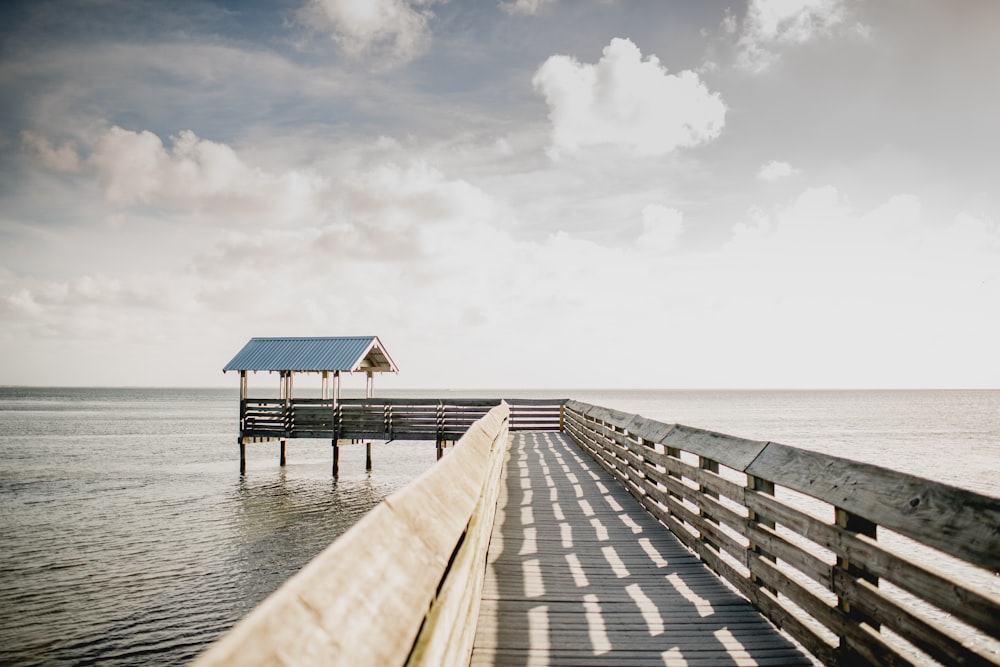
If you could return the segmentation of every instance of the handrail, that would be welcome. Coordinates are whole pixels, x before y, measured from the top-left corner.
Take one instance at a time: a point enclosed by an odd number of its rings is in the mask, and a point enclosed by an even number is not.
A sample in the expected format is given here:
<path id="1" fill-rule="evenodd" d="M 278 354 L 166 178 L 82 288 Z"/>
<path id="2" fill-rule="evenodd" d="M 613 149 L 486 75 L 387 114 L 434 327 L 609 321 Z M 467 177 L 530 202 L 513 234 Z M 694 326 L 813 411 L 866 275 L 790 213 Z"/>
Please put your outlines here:
<path id="1" fill-rule="evenodd" d="M 457 618 L 475 618 L 478 611 L 488 545 L 495 512 L 502 463 L 507 447 L 509 408 L 503 401 L 472 425 L 447 456 L 408 486 L 383 501 L 257 607 L 194 662 L 195 667 L 286 664 L 307 665 L 382 666 L 468 664 L 474 638 L 467 623 L 453 622 Z"/>
<path id="2" fill-rule="evenodd" d="M 240 438 L 282 438 L 369 439 L 456 440 L 475 422 L 503 400 L 508 404 L 510 411 L 510 430 L 560 430 L 561 408 L 566 399 L 440 399 L 398 398 L 327 399 L 297 398 L 288 400 L 273 398 L 246 398 L 240 403 Z"/>
<path id="3" fill-rule="evenodd" d="M 566 431 L 706 564 L 745 595 L 768 619 L 787 631 L 826 665 L 907 664 L 929 657 L 945 664 L 1000 665 L 1000 600 L 995 573 L 1000 572 L 1000 500 L 891 470 L 769 442 L 753 441 L 668 423 L 570 400 L 565 406 Z"/>

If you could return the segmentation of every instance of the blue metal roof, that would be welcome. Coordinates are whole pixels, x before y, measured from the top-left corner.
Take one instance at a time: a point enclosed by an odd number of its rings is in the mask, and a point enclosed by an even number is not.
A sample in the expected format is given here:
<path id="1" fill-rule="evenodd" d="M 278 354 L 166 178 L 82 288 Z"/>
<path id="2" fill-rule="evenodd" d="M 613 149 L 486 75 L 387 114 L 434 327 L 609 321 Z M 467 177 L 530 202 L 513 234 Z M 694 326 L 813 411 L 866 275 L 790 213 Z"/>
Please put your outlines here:
<path id="1" fill-rule="evenodd" d="M 307 372 L 330 371 L 397 371 L 396 367 L 376 336 L 359 336 L 355 337 L 332 337 L 252 338 L 234 358 L 224 367 L 223 371 L 292 371 Z"/>

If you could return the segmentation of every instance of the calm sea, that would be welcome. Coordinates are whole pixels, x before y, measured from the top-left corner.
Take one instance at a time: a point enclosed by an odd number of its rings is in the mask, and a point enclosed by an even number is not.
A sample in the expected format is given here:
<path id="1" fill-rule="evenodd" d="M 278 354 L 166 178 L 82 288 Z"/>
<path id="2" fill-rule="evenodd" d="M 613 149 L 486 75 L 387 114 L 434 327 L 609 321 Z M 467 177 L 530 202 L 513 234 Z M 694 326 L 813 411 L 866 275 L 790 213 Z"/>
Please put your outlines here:
<path id="1" fill-rule="evenodd" d="M 363 447 L 342 448 L 340 479 L 331 479 L 328 441 L 290 441 L 287 467 L 279 468 L 276 444 L 248 446 L 248 474 L 238 475 L 236 392 L 228 390 L 0 388 L 0 665 L 179 664 L 192 658 L 373 506 L 434 463 L 434 443 L 400 442 L 376 445 L 374 471 L 365 473 Z M 573 391 L 559 392 L 500 392 L 492 395 L 566 396 L 643 415 L 756 439 L 772 440 L 890 467 L 1000 497 L 1000 391 Z M 449 392 L 449 396 L 490 396 L 490 392 Z M 393 392 L 408 396 L 438 396 L 444 392 Z"/>

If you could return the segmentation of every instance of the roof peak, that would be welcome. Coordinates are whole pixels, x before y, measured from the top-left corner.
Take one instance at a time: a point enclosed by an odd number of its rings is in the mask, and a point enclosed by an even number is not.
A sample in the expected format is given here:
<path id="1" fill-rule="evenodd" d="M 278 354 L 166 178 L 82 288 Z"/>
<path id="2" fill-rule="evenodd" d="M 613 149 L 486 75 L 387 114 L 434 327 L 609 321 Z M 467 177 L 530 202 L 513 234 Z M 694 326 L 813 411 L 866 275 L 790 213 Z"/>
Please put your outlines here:
<path id="1" fill-rule="evenodd" d="M 223 371 L 281 371 L 304 372 L 345 371 L 398 372 L 397 368 L 377 336 L 333 336 L 329 337 L 253 337 L 225 367 Z"/>

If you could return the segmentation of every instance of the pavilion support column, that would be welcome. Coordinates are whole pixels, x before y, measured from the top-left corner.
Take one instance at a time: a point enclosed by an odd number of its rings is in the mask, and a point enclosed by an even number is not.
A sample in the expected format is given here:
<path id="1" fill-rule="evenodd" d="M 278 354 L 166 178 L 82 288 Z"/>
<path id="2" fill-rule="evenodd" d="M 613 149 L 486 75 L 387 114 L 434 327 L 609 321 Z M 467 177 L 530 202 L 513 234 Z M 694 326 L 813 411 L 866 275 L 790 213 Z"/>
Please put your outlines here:
<path id="1" fill-rule="evenodd" d="M 240 474 L 245 476 L 246 470 L 246 447 L 243 435 L 245 424 L 246 402 L 248 394 L 248 379 L 246 370 L 240 370 L 240 434 L 238 437 L 238 442 L 240 450 Z"/>
<path id="2" fill-rule="evenodd" d="M 285 411 L 284 423 L 285 437 L 280 439 L 279 452 L 279 467 L 285 467 L 287 462 L 286 453 L 287 438 L 291 433 L 294 427 L 293 420 L 292 406 L 293 390 L 293 371 L 285 371 L 282 384 L 282 396 L 285 402 Z"/>
<path id="3" fill-rule="evenodd" d="M 340 430 L 337 425 L 337 421 L 339 413 L 339 405 L 341 397 L 341 372 L 337 370 L 333 373 L 332 402 L 335 418 L 334 422 L 335 424 L 332 442 L 332 475 L 336 478 L 339 474 L 339 448 Z"/>
<path id="4" fill-rule="evenodd" d="M 374 375 L 373 371 L 366 371 L 366 398 L 372 398 L 374 395 Z M 372 447 L 372 441 L 368 440 L 366 443 L 366 471 L 372 471 L 372 457 L 371 453 Z"/>

